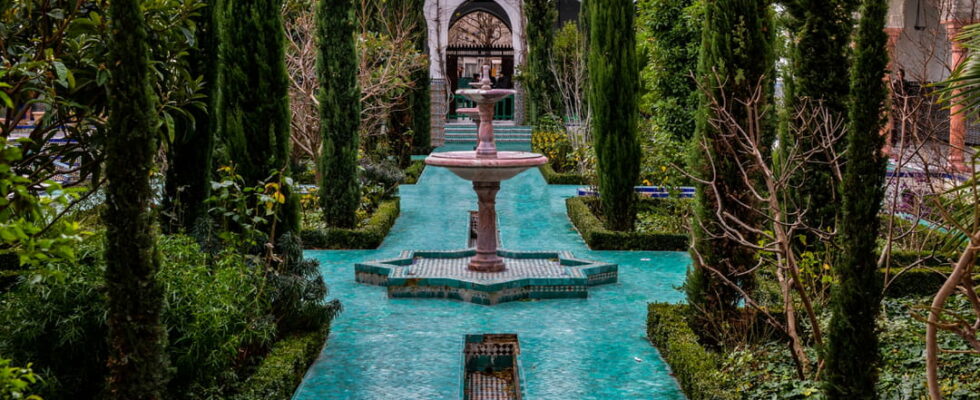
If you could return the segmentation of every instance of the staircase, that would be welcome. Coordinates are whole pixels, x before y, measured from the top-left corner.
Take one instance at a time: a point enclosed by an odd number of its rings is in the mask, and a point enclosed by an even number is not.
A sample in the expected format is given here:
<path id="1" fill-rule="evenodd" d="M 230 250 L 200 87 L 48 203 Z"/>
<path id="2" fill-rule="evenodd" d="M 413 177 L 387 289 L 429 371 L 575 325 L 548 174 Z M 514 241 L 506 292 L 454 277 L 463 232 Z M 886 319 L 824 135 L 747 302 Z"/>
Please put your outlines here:
<path id="1" fill-rule="evenodd" d="M 531 139 L 531 127 L 514 125 L 494 124 L 494 134 L 496 143 L 501 144 L 525 144 L 530 147 Z M 445 144 L 468 144 L 477 145 L 478 139 L 476 125 L 470 122 L 465 123 L 451 123 L 446 125 Z"/>

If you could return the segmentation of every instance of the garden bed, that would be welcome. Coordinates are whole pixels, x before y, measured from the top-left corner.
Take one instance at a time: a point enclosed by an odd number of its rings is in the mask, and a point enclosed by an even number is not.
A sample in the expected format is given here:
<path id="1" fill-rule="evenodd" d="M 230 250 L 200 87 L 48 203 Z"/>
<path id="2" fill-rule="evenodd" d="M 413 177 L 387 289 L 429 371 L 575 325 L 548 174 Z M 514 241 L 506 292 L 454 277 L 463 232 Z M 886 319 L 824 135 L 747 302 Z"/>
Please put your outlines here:
<path id="1" fill-rule="evenodd" d="M 258 366 L 254 373 L 244 382 L 234 400 L 290 400 L 310 366 L 320 353 L 329 334 L 329 327 L 321 331 L 297 334 L 285 338 L 276 343 Z"/>
<path id="2" fill-rule="evenodd" d="M 558 172 L 553 169 L 550 164 L 546 164 L 539 167 L 539 170 L 547 183 L 555 185 L 587 185 L 586 178 L 582 175 L 576 172 Z"/>
<path id="3" fill-rule="evenodd" d="M 374 213 L 365 223 L 362 227 L 355 229 L 331 228 L 305 229 L 302 233 L 303 244 L 308 249 L 374 249 L 380 246 L 400 214 L 400 203 L 398 198 L 382 201 Z"/>
<path id="4" fill-rule="evenodd" d="M 702 346 L 700 338 L 687 322 L 687 305 L 654 303 L 648 306 L 647 333 L 648 339 L 659 351 L 689 399 L 801 399 L 822 398 L 821 382 L 813 380 L 797 380 L 795 367 L 785 344 L 775 340 L 762 343 L 745 344 L 724 352 L 718 352 Z M 915 399 L 926 397 L 925 372 L 923 356 L 925 325 L 910 316 L 910 311 L 919 305 L 928 304 L 928 297 L 905 297 L 898 299 L 886 299 L 883 303 L 883 316 L 879 319 L 881 367 L 877 389 L 880 398 Z M 973 399 L 980 390 L 980 373 L 975 356 L 966 354 L 942 354 L 940 361 L 940 380 L 946 399 Z M 940 340 L 949 344 L 950 333 L 940 333 Z M 817 356 L 814 348 L 806 348 L 812 359 Z M 970 307 L 964 302 L 956 306 L 965 309 Z"/>
<path id="5" fill-rule="evenodd" d="M 590 248 L 594 250 L 640 250 L 663 251 L 683 251 L 688 248 L 689 236 L 681 229 L 664 229 L 664 219 L 682 219 L 687 217 L 674 214 L 672 208 L 664 200 L 648 199 L 640 199 L 638 205 L 640 212 L 638 227 L 642 229 L 632 232 L 619 232 L 606 229 L 596 212 L 599 199 L 584 197 L 574 197 L 566 200 L 567 211 L 570 219 Z"/>

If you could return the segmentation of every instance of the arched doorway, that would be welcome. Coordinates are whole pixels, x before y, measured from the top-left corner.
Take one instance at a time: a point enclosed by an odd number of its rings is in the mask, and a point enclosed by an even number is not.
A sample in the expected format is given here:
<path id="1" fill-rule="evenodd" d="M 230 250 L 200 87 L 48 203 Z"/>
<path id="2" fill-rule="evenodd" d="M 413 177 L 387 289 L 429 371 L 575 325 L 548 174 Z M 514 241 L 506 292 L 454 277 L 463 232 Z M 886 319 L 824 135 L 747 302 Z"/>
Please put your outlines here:
<path id="1" fill-rule="evenodd" d="M 509 19 L 497 3 L 473 0 L 460 6 L 454 14 L 450 24 L 448 38 L 449 42 L 445 54 L 447 79 L 451 92 L 463 88 L 469 88 L 471 83 L 479 80 L 484 65 L 490 66 L 490 76 L 494 87 L 510 89 L 514 87 L 514 58 L 513 33 Z M 497 105 L 494 118 L 498 120 L 514 120 L 514 100 L 513 96 L 505 99 Z M 449 106 L 447 118 L 453 120 L 462 117 L 456 114 L 457 108 L 473 107 L 472 102 L 455 94 Z"/>
<path id="2" fill-rule="evenodd" d="M 499 58 L 500 66 L 498 71 L 502 73 L 506 69 L 517 69 L 523 62 L 523 54 L 525 46 L 523 40 L 522 0 L 425 0 L 425 12 L 428 28 L 431 86 L 432 92 L 432 146 L 438 146 L 443 144 L 447 119 L 450 113 L 450 108 L 454 107 L 453 86 L 459 87 L 459 81 L 451 82 L 453 77 L 461 76 L 459 58 L 455 66 L 451 66 L 452 57 L 448 57 L 450 46 L 450 28 L 463 17 L 481 11 L 491 15 L 502 21 L 510 32 L 509 48 L 508 52 L 511 57 L 508 68 L 504 67 L 502 54 L 496 54 Z M 513 80 L 513 73 L 510 73 L 510 85 L 519 91 L 514 100 L 513 120 L 517 123 L 522 122 L 522 96 L 519 86 Z M 464 56 L 463 72 L 466 72 L 466 61 Z M 455 48 L 456 57 L 462 55 Z"/>

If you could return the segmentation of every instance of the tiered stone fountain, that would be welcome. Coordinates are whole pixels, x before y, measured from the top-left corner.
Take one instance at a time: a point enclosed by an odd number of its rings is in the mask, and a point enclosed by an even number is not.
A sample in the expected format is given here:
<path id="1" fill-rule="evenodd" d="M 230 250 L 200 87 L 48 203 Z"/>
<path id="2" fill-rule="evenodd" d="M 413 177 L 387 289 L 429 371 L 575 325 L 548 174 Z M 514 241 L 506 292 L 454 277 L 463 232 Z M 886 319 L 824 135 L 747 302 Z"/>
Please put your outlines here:
<path id="1" fill-rule="evenodd" d="M 479 113 L 478 145 L 475 151 L 467 151 L 434 153 L 425 160 L 427 165 L 447 168 L 462 179 L 473 182 L 473 186 L 478 198 L 478 221 L 476 255 L 469 261 L 469 270 L 481 272 L 500 272 L 506 269 L 503 259 L 497 255 L 498 244 L 497 239 L 496 195 L 500 188 L 500 182 L 514 177 L 527 169 L 543 165 L 548 162 L 547 158 L 540 154 L 524 152 L 498 152 L 495 144 L 493 121 L 494 105 L 504 98 L 517 92 L 509 89 L 492 89 L 489 77 L 489 66 L 485 66 L 480 88 L 458 90 L 457 93 L 476 102 Z"/>
<path id="2" fill-rule="evenodd" d="M 476 150 L 434 153 L 425 160 L 427 165 L 446 168 L 464 180 L 471 181 L 478 198 L 478 208 L 476 248 L 450 252 L 405 252 L 397 259 L 357 264 L 355 270 L 357 282 L 386 286 L 390 297 L 452 298 L 482 304 L 496 304 L 500 302 L 524 299 L 565 298 L 587 298 L 587 287 L 607 283 L 615 283 L 618 279 L 618 265 L 575 259 L 567 252 L 512 252 L 499 249 L 497 230 L 496 197 L 502 181 L 513 178 L 525 170 L 545 164 L 549 160 L 540 154 L 514 151 L 498 151 L 494 139 L 493 115 L 495 103 L 513 94 L 514 90 L 492 88 L 489 76 L 489 66 L 484 66 L 482 81 L 474 89 L 461 89 L 456 92 L 476 102 L 478 115 L 472 110 L 462 110 L 479 120 L 478 143 Z"/>

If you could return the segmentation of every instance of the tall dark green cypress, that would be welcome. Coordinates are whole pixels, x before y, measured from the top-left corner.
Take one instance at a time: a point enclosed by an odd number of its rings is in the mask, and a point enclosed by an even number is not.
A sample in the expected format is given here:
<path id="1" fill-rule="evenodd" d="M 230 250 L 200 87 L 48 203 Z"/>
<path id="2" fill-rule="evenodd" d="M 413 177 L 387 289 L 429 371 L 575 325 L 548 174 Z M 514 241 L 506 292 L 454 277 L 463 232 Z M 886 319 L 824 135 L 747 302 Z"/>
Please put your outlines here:
<path id="1" fill-rule="evenodd" d="M 711 180 L 714 171 L 715 191 L 702 184 L 697 185 L 693 229 L 693 251 L 694 267 L 689 273 L 685 287 L 689 302 L 706 317 L 720 323 L 734 317 L 742 299 L 741 293 L 705 267 L 714 268 L 746 292 L 751 293 L 757 285 L 754 276 L 747 272 L 756 264 L 754 251 L 722 236 L 716 212 L 719 208 L 752 225 L 761 223 L 758 216 L 740 204 L 752 204 L 753 200 L 737 164 L 735 151 L 709 122 L 713 115 L 709 99 L 714 98 L 732 105 L 730 111 L 741 126 L 746 127 L 751 123 L 746 108 L 736 101 L 750 99 L 761 83 L 766 93 L 771 93 L 772 80 L 775 73 L 773 50 L 773 24 L 768 0 L 707 0 L 706 5 L 701 47 L 696 75 L 702 88 L 695 124 L 695 144 L 690 163 L 693 173 L 703 179 Z M 760 128 L 765 136 L 775 137 L 771 121 L 761 121 Z M 764 96 L 761 108 L 771 107 L 770 96 Z M 724 86 L 725 99 L 721 99 L 720 86 Z"/>
<path id="2" fill-rule="evenodd" d="M 226 160 L 236 166 L 238 172 L 248 184 L 256 184 L 267 179 L 277 172 L 288 173 L 290 150 L 290 115 L 288 91 L 289 84 L 284 55 L 284 30 L 280 12 L 281 0 L 221 0 L 219 4 L 219 38 L 218 104 L 214 114 L 217 119 L 217 127 Z M 299 230 L 299 212 L 298 197 L 289 193 L 286 189 L 286 203 L 281 209 L 278 233 L 295 232 Z"/>
<path id="3" fill-rule="evenodd" d="M 533 123 L 550 111 L 561 115 L 561 104 L 558 95 L 557 83 L 550 67 L 555 31 L 558 21 L 557 0 L 525 0 L 523 9 L 526 22 L 525 30 L 527 46 L 526 74 L 529 78 L 525 88 L 528 94 L 530 119 Z"/>
<path id="4" fill-rule="evenodd" d="M 633 229 L 636 215 L 636 197 L 634 186 L 639 178 L 640 150 L 637 134 L 638 114 L 639 66 L 636 55 L 634 20 L 635 14 L 633 0 L 587 0 L 585 4 L 590 20 L 589 26 L 590 32 L 588 55 L 589 89 L 589 102 L 592 108 L 594 147 L 597 155 L 600 198 L 606 226 L 610 229 L 620 231 L 629 231 Z"/>
<path id="5" fill-rule="evenodd" d="M 318 48 L 317 71 L 320 87 L 319 93 L 322 145 L 322 155 L 318 165 L 321 177 L 320 188 L 320 202 L 325 222 L 330 226 L 353 228 L 356 224 L 356 212 L 359 206 L 360 192 L 357 177 L 358 135 L 360 116 L 359 89 L 357 83 L 358 64 L 354 41 L 355 17 L 352 0 L 319 0 L 317 4 L 317 44 Z"/>
<path id="6" fill-rule="evenodd" d="M 216 28 L 214 21 L 216 0 L 208 0 L 196 19 L 196 46 L 188 58 L 190 65 L 189 69 L 192 76 L 201 76 L 204 80 L 203 96 L 206 109 L 196 108 L 189 110 L 192 119 L 180 118 L 175 121 L 175 132 L 174 139 L 168 149 L 168 164 L 165 189 L 165 208 L 170 215 L 163 226 L 170 231 L 191 231 L 200 218 L 205 217 L 207 212 L 206 200 L 210 195 L 210 186 L 214 140 L 214 120 L 211 115 L 216 95 L 216 86 L 218 62 Z"/>
<path id="7" fill-rule="evenodd" d="M 851 75 L 851 89 L 847 143 L 848 164 L 844 174 L 843 186 L 842 237 L 841 244 L 843 248 L 841 262 L 835 267 L 840 283 L 833 289 L 830 306 L 832 311 L 825 357 L 826 367 L 824 378 L 826 393 L 830 399 L 877 399 L 875 385 L 877 380 L 879 359 L 876 319 L 880 309 L 882 283 L 876 272 L 876 241 L 879 229 L 878 214 L 884 194 L 884 183 L 887 159 L 882 153 L 883 137 L 879 134 L 884 122 L 887 88 L 883 78 L 888 64 L 887 35 L 883 30 L 887 13 L 887 2 L 883 0 L 863 0 L 855 45 L 855 57 Z"/>
<path id="8" fill-rule="evenodd" d="M 856 0 L 793 0 L 785 2 L 790 19 L 790 28 L 794 37 L 790 60 L 790 89 L 787 94 L 789 115 L 793 116 L 799 107 L 813 108 L 822 107 L 831 113 L 832 117 L 842 121 L 847 117 L 847 100 L 849 91 L 850 45 L 854 22 L 852 15 L 856 7 Z M 799 172 L 794 197 L 800 208 L 806 209 L 805 222 L 812 227 L 831 230 L 836 226 L 838 213 L 841 208 L 841 196 L 837 190 L 831 190 L 837 185 L 825 153 L 817 153 L 804 169 Z M 793 131 L 798 137 L 785 139 L 783 143 L 793 143 L 795 139 L 804 150 L 818 148 L 819 139 L 802 121 L 792 120 Z M 842 143 L 837 150 L 845 149 Z"/>
<path id="9" fill-rule="evenodd" d="M 115 0 L 110 3 L 111 32 L 110 95 L 109 133 L 106 151 L 107 206 L 103 216 L 106 227 L 106 265 L 105 280 L 108 303 L 107 319 L 109 348 L 107 394 L 108 399 L 161 399 L 164 395 L 167 365 L 165 350 L 166 334 L 161 318 L 164 298 L 162 288 L 156 278 L 160 263 L 156 247 L 154 219 L 150 212 L 153 194 L 150 184 L 150 177 L 159 139 L 155 121 L 155 106 L 150 84 L 149 51 L 147 41 L 147 30 L 139 0 Z"/>

